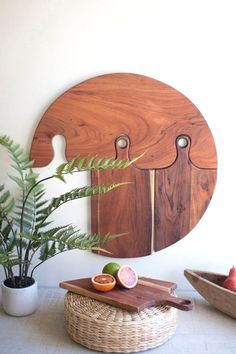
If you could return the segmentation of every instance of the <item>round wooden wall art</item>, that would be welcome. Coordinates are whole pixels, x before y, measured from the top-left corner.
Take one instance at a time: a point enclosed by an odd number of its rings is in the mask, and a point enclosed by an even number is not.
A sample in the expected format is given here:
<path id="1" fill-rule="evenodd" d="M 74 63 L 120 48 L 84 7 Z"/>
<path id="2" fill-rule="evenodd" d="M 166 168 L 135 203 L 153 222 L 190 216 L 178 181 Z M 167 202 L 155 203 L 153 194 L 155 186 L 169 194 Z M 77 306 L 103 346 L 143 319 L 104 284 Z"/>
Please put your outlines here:
<path id="1" fill-rule="evenodd" d="M 138 257 L 148 255 L 171 245 L 189 233 L 203 215 L 211 199 L 215 187 L 217 171 L 217 159 L 214 141 L 210 130 L 202 115 L 192 102 L 175 89 L 161 82 L 148 77 L 134 74 L 118 73 L 95 77 L 79 84 L 70 89 L 53 102 L 40 121 L 34 136 L 31 149 L 31 158 L 35 160 L 35 167 L 44 166 L 50 163 L 53 157 L 52 138 L 56 135 L 63 135 L 66 140 L 66 155 L 69 159 L 77 155 L 84 156 L 97 154 L 102 157 L 134 158 L 146 152 L 135 164 L 124 170 L 102 171 L 91 174 L 92 183 L 102 183 L 125 181 L 134 182 L 104 195 L 92 198 L 91 208 L 92 222 L 92 231 L 104 236 L 107 232 L 128 234 L 106 244 L 106 249 L 112 252 L 112 257 Z"/>

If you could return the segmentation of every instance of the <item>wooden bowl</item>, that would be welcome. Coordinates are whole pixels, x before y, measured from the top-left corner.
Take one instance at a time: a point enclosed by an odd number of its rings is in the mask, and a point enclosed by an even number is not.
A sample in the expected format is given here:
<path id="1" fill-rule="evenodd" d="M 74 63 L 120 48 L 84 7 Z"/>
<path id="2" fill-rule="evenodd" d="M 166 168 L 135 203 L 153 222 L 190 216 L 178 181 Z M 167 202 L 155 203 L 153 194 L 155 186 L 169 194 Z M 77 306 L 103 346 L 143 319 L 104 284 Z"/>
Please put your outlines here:
<path id="1" fill-rule="evenodd" d="M 236 293 L 223 287 L 223 282 L 228 276 L 211 272 L 187 269 L 183 272 L 185 276 L 194 288 L 212 305 L 219 310 L 232 317 L 236 319 Z"/>

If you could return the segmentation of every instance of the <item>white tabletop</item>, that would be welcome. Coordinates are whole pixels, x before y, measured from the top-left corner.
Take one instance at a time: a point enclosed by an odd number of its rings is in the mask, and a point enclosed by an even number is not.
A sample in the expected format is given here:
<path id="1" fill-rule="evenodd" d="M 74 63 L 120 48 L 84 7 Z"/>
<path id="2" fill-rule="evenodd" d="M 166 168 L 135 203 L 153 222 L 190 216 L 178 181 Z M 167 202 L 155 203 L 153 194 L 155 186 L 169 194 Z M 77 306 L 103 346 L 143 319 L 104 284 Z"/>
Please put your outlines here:
<path id="1" fill-rule="evenodd" d="M 65 291 L 58 288 L 40 288 L 40 300 L 41 304 L 37 312 L 29 316 L 18 318 L 9 316 L 5 314 L 0 305 L 0 354 L 14 354 L 18 353 L 27 354 L 49 354 L 58 353 L 62 354 L 79 353 L 96 353 L 72 341 L 65 330 L 63 320 L 63 299 Z M 149 354 L 189 354 L 236 354 L 236 320 L 235 320 L 211 307 L 203 298 L 194 291 L 190 291 L 178 290 L 177 294 L 180 296 L 193 299 L 195 304 L 194 310 L 189 312 L 178 311 L 178 324 L 176 332 L 170 340 L 161 346 L 146 352 Z"/>

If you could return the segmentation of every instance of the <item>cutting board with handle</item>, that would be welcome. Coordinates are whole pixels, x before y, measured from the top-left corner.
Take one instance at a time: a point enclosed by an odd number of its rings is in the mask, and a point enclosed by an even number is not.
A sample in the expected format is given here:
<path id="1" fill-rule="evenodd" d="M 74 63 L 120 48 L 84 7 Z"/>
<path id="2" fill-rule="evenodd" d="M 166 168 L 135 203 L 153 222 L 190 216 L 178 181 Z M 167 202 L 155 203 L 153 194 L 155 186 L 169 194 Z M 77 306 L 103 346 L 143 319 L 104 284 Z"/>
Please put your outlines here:
<path id="1" fill-rule="evenodd" d="M 112 290 L 108 292 L 98 292 L 92 285 L 91 278 L 86 278 L 66 281 L 59 283 L 60 287 L 72 292 L 98 300 L 116 307 L 131 311 L 140 311 L 148 307 L 160 305 L 166 305 L 174 307 L 181 310 L 187 311 L 193 309 L 193 304 L 191 300 L 187 299 L 183 299 L 174 295 L 173 292 L 177 286 L 175 283 L 144 277 L 140 277 L 136 286 L 131 289 L 124 289 L 118 285 Z"/>
<path id="2" fill-rule="evenodd" d="M 87 156 L 127 158 L 131 160 L 138 156 L 142 157 L 125 170 L 110 170 L 91 172 L 91 184 L 107 184 L 115 182 L 132 182 L 102 196 L 93 196 L 91 203 L 91 225 L 92 233 L 99 233 L 102 237 L 108 233 L 125 235 L 115 239 L 104 246 L 111 257 L 124 258 L 145 256 L 169 246 L 186 236 L 202 217 L 211 199 L 216 182 L 217 168 L 217 159 L 214 141 L 210 130 L 204 118 L 194 104 L 177 90 L 157 80 L 140 75 L 124 73 L 113 73 L 92 78 L 71 88 L 54 101 L 41 118 L 33 138 L 30 155 L 35 162 L 35 167 L 41 167 L 50 163 L 53 158 L 52 138 L 57 135 L 63 135 L 67 144 L 65 154 L 68 160 L 79 155 L 83 157 Z"/>
<path id="3" fill-rule="evenodd" d="M 116 234 L 119 227 L 119 232 L 124 234 L 121 238 L 117 238 L 102 247 L 111 252 L 111 257 L 117 257 L 122 256 L 123 258 L 144 256 L 152 252 L 152 201 L 150 189 L 152 188 L 150 174 L 150 170 L 143 170 L 132 165 L 127 168 L 122 170 L 100 170 L 91 172 L 91 178 L 92 184 L 109 184 L 114 181 L 125 182 L 129 183 L 107 194 L 94 196 L 91 201 L 92 233 L 98 233 L 102 239 L 109 229 L 110 234 Z M 116 151 L 116 158 L 121 159 L 129 159 L 129 154 L 130 142 L 128 136 L 121 136 L 115 141 Z M 119 144 L 120 140 L 124 143 L 125 147 L 120 148 Z M 99 254 L 107 255 L 105 252 L 98 251 Z"/>

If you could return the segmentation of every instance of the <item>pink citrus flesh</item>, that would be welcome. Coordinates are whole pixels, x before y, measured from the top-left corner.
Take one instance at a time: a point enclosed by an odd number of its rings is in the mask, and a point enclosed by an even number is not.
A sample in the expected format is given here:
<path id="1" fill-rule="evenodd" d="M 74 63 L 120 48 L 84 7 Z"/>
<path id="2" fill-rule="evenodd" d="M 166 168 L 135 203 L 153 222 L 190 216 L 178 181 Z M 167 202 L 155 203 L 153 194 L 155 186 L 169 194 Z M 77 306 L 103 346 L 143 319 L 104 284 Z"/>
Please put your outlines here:
<path id="1" fill-rule="evenodd" d="M 137 285 L 138 279 L 137 273 L 136 272 L 132 267 L 128 265 L 121 266 L 117 273 L 117 276 L 116 276 L 119 283 L 119 284 L 125 288 L 129 289 L 133 288 Z"/>

